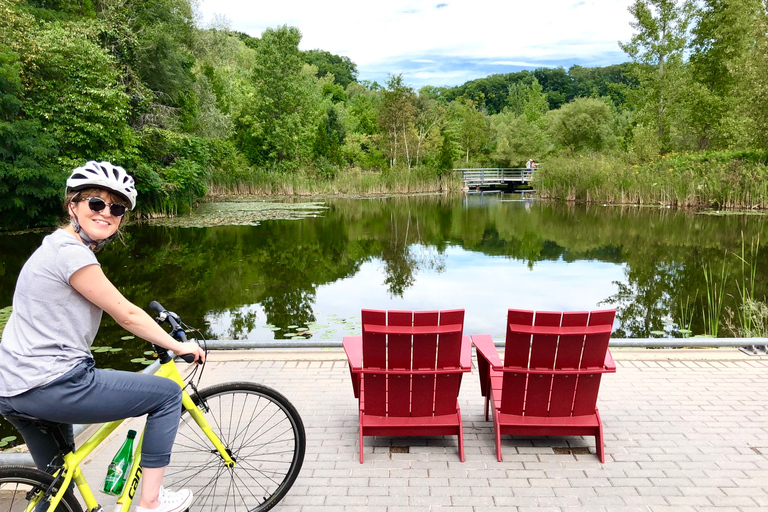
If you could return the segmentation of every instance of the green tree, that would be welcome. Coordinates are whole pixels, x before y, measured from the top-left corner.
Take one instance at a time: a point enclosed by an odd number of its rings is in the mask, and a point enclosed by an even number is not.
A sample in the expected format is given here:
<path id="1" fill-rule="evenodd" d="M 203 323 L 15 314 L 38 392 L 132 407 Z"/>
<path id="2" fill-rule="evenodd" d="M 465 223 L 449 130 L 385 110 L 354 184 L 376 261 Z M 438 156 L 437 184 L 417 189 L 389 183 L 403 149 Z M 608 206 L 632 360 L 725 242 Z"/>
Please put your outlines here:
<path id="1" fill-rule="evenodd" d="M 613 122 L 613 114 L 611 108 L 607 101 L 591 98 L 578 98 L 562 107 L 557 111 L 552 112 L 553 118 L 550 130 L 554 140 L 564 147 L 576 152 L 584 150 L 595 151 L 600 151 L 614 146 L 616 139 L 612 132 Z"/>
<path id="2" fill-rule="evenodd" d="M 254 94 L 251 107 L 246 107 L 238 120 L 237 135 L 239 146 L 252 163 L 263 166 L 275 166 L 285 169 L 294 169 L 311 153 L 316 123 L 316 103 L 313 96 L 314 86 L 310 75 L 303 73 L 304 61 L 298 46 L 302 35 L 296 27 L 281 26 L 276 29 L 267 29 L 263 34 L 256 57 L 252 77 Z"/>
<path id="3" fill-rule="evenodd" d="M 689 24 L 695 7 L 691 0 L 684 0 L 679 6 L 676 0 L 636 0 L 628 9 L 636 20 L 630 24 L 637 32 L 628 43 L 619 43 L 621 48 L 632 58 L 634 64 L 633 73 L 641 85 L 634 96 L 634 102 L 639 112 L 640 116 L 652 120 L 656 127 L 662 150 L 667 151 L 670 146 L 670 108 L 674 108 L 676 98 L 680 90 L 680 77 L 682 73 Z"/>
<path id="4" fill-rule="evenodd" d="M 379 128 L 378 121 L 382 95 L 381 91 L 373 90 L 357 83 L 352 83 L 346 87 L 346 93 L 348 100 L 346 103 L 346 109 L 347 131 L 372 135 L 379 133 Z"/>
<path id="5" fill-rule="evenodd" d="M 445 102 L 434 97 L 427 92 L 420 91 L 417 101 L 417 106 L 418 112 L 415 123 L 417 139 L 417 145 L 415 159 L 415 164 L 418 166 L 420 162 L 424 157 L 424 152 L 430 149 L 431 143 L 438 144 L 442 143 L 442 139 L 439 135 L 439 130 L 445 121 L 447 114 L 447 108 Z"/>
<path id="6" fill-rule="evenodd" d="M 549 103 L 538 80 L 534 77 L 530 85 L 519 83 L 510 87 L 510 106 L 501 113 L 491 118 L 491 129 L 496 143 L 493 158 L 505 165 L 519 166 L 529 158 L 542 158 L 549 150 L 550 142 L 546 130 L 546 120 L 545 115 L 548 111 Z"/>
<path id="7" fill-rule="evenodd" d="M 414 128 L 414 122 L 417 116 L 416 97 L 415 91 L 404 83 L 403 75 L 390 75 L 387 83 L 387 87 L 383 94 L 379 120 L 382 130 L 387 136 L 387 151 L 391 168 L 397 166 L 397 155 L 404 154 L 407 167 L 411 169 L 411 147 L 409 147 L 409 138 L 413 136 Z"/>
<path id="8" fill-rule="evenodd" d="M 330 107 L 319 123 L 313 149 L 316 162 L 319 159 L 325 159 L 333 165 L 338 167 L 343 165 L 342 147 L 345 139 L 345 131 L 344 126 L 335 108 Z"/>
<path id="9" fill-rule="evenodd" d="M 743 51 L 733 51 L 728 66 L 735 78 L 734 91 L 738 103 L 735 109 L 736 115 L 749 120 L 745 130 L 740 135 L 743 144 L 751 144 L 763 150 L 768 149 L 768 92 L 765 86 L 768 81 L 768 4 L 763 0 L 734 0 L 728 5 L 732 14 L 731 18 L 737 20 L 737 29 L 742 30 L 745 34 L 741 44 L 733 46 Z"/>
<path id="10" fill-rule="evenodd" d="M 318 68 L 317 76 L 321 78 L 329 74 L 333 75 L 336 83 L 345 88 L 351 83 L 356 82 L 358 74 L 357 66 L 347 56 L 339 56 L 323 50 L 316 49 L 303 52 L 305 62 Z"/>
<path id="11" fill-rule="evenodd" d="M 490 127 L 485 115 L 476 108 L 475 104 L 470 100 L 453 102 L 450 106 L 450 115 L 457 141 L 461 148 L 466 163 L 470 162 L 470 156 L 477 156 L 490 143 Z"/>
<path id="12" fill-rule="evenodd" d="M 56 22 L 49 24 L 36 35 L 38 50 L 28 64 L 34 71 L 25 84 L 29 91 L 25 101 L 25 110 L 31 118 L 40 120 L 46 132 L 55 138 L 61 156 L 69 158 L 64 167 L 70 167 L 72 163 L 97 158 L 109 158 L 118 162 L 124 161 L 133 151 L 136 141 L 128 122 L 129 97 L 123 90 L 113 58 L 101 47 L 93 41 L 95 26 L 89 22 L 62 23 Z"/>
<path id="13" fill-rule="evenodd" d="M 550 151 L 551 142 L 543 122 L 533 123 L 528 121 L 524 115 L 516 116 L 512 110 L 507 110 L 491 118 L 491 132 L 496 145 L 492 155 L 493 159 L 505 166 L 519 167 L 529 158 L 539 159 Z"/>
<path id="14" fill-rule="evenodd" d="M 17 54 L 8 50 L 0 52 L 0 213 L 4 221 L 2 228 L 19 228 L 49 224 L 55 220 L 60 212 L 60 203 L 56 200 L 61 197 L 63 177 L 52 160 L 57 155 L 56 144 L 52 137 L 43 132 L 39 120 L 25 119 L 22 111 L 23 85 L 20 76 L 22 66 Z"/>
<path id="15" fill-rule="evenodd" d="M 189 0 L 155 0 L 128 2 L 123 8 L 115 8 L 116 22 L 124 22 L 136 36 L 136 45 L 133 51 L 135 58 L 131 64 L 142 80 L 155 94 L 158 101 L 163 104 L 176 106 L 180 96 L 191 88 L 194 78 L 191 70 L 194 64 L 194 59 L 190 51 L 193 43 L 194 33 L 193 11 Z"/>
<path id="16" fill-rule="evenodd" d="M 441 143 L 437 159 L 437 167 L 440 172 L 444 173 L 453 169 L 455 159 L 459 150 L 452 134 L 448 126 L 441 131 Z"/>

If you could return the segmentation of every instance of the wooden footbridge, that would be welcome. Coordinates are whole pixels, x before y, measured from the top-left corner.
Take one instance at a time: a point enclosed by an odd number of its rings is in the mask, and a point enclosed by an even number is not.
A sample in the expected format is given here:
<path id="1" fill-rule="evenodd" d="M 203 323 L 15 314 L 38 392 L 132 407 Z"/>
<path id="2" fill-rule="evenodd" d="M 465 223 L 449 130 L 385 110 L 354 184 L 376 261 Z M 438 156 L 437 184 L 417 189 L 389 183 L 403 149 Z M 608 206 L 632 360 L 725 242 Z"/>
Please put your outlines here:
<path id="1" fill-rule="evenodd" d="M 527 185 L 532 180 L 534 173 L 534 169 L 520 168 L 469 168 L 467 169 L 454 169 L 455 172 L 460 172 L 465 185 L 469 188 L 475 188 L 492 186 L 497 185 L 520 184 Z"/>

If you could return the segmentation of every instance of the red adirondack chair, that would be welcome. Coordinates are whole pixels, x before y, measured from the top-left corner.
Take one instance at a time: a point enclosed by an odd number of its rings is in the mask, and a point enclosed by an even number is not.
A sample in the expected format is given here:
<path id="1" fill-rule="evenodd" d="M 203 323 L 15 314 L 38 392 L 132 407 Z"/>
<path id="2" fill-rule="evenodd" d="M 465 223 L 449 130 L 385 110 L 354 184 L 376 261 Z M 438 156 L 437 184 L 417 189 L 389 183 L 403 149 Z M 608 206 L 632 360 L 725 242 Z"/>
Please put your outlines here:
<path id="1" fill-rule="evenodd" d="M 412 436 L 457 435 L 460 460 L 464 461 L 463 429 L 458 397 L 462 374 L 471 370 L 471 342 L 469 336 L 463 336 L 464 310 L 428 311 L 390 311 L 362 310 L 363 337 L 343 337 L 343 346 L 347 354 L 355 397 L 359 399 L 359 432 L 360 462 L 363 463 L 363 436 Z"/>
<path id="2" fill-rule="evenodd" d="M 582 435 L 595 437 L 597 454 L 601 462 L 605 462 L 602 424 L 596 403 L 602 374 L 617 371 L 608 347 L 615 310 L 603 310 L 587 312 L 539 312 L 509 309 L 504 363 L 502 364 L 491 337 L 487 335 L 473 335 L 472 340 L 477 350 L 477 359 L 482 394 L 485 398 L 485 416 L 487 421 L 489 405 L 493 404 L 493 420 L 496 439 L 497 459 L 502 461 L 500 435 Z"/>

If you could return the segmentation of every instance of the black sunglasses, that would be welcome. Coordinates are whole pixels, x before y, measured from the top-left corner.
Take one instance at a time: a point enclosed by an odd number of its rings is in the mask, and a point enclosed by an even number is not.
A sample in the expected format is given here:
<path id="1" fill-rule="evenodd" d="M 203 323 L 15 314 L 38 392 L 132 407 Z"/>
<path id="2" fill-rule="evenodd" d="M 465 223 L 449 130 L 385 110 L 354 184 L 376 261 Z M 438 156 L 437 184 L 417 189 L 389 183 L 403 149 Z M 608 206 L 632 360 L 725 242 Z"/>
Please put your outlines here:
<path id="1" fill-rule="evenodd" d="M 115 217 L 121 217 L 125 214 L 126 206 L 122 204 L 118 203 L 107 203 L 102 199 L 98 197 L 90 197 L 88 200 L 88 204 L 90 209 L 95 212 L 99 212 L 103 211 L 106 206 L 109 206 L 109 210 L 111 215 Z"/>

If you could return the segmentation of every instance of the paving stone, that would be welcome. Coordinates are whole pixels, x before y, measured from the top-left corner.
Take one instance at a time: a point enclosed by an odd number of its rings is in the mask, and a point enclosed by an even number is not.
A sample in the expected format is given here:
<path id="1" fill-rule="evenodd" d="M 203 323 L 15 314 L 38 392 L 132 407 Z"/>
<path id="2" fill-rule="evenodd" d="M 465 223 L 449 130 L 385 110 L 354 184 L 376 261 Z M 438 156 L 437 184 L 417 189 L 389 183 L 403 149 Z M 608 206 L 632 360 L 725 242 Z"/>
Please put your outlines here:
<path id="1" fill-rule="evenodd" d="M 603 380 L 598 404 L 605 429 L 606 463 L 602 465 L 594 454 L 593 437 L 502 437 L 504 462 L 496 461 L 492 423 L 484 420 L 476 372 L 463 380 L 459 401 L 463 412 L 467 462 L 458 461 L 455 437 L 365 438 L 363 464 L 359 463 L 357 408 L 342 351 L 280 351 L 260 350 L 234 354 L 212 353 L 202 386 L 234 380 L 261 382 L 279 390 L 295 404 L 305 422 L 307 451 L 301 475 L 275 511 L 320 512 L 356 511 L 377 512 L 431 512 L 442 510 L 453 512 L 550 510 L 559 512 L 596 511 L 750 511 L 768 508 L 768 398 L 743 394 L 743 389 L 765 389 L 768 382 L 768 359 L 753 359 L 726 351 L 633 351 L 614 351 L 619 371 Z M 128 428 L 141 429 L 143 419 L 127 420 L 82 469 L 91 483 L 99 481 Z M 554 447 L 586 447 L 590 454 L 554 454 Z M 391 447 L 409 447 L 408 453 L 391 453 Z M 103 499 L 104 508 L 114 505 Z"/>

